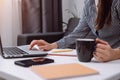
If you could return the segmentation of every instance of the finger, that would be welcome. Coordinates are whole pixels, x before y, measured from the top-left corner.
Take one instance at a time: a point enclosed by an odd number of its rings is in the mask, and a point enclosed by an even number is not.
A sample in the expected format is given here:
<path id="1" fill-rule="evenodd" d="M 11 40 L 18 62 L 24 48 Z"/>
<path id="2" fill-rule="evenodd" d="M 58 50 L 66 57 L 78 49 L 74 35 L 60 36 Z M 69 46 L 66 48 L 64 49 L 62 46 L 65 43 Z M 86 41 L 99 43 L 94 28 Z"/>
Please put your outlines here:
<path id="1" fill-rule="evenodd" d="M 107 50 L 106 52 L 107 49 L 96 48 L 96 50 L 95 51 L 97 56 L 104 58 L 106 55 L 107 57 Z"/>
<path id="2" fill-rule="evenodd" d="M 99 57 L 95 54 L 97 53 L 93 54 L 94 58 L 98 61 L 103 62 L 102 57 Z"/>
<path id="3" fill-rule="evenodd" d="M 97 56 L 102 57 L 103 57 L 106 55 L 104 54 L 105 52 L 103 49 L 97 48 L 95 52 Z"/>
<path id="4" fill-rule="evenodd" d="M 96 42 L 99 43 L 103 44 L 108 45 L 108 42 L 104 41 L 100 39 L 96 38 Z"/>
<path id="5" fill-rule="evenodd" d="M 107 57 L 99 57 L 95 54 L 93 54 L 94 58 L 98 61 L 103 62 L 105 62 L 109 60 L 105 58 Z"/>
<path id="6" fill-rule="evenodd" d="M 30 45 L 30 48 L 28 49 L 32 49 L 32 47 L 36 45 L 41 46 L 43 46 L 49 43 L 45 42 L 47 41 L 41 40 L 33 40 Z"/>
<path id="7" fill-rule="evenodd" d="M 39 46 L 39 49 L 43 51 L 48 51 L 50 49 L 46 46 Z"/>
<path id="8" fill-rule="evenodd" d="M 109 47 L 109 45 L 99 44 L 99 42 L 96 46 L 96 48 L 99 48 L 105 50 Z"/>
<path id="9" fill-rule="evenodd" d="M 33 46 L 37 44 L 38 40 L 33 40 L 30 44 L 29 50 L 30 48 L 30 51 L 33 47 Z"/>
<path id="10" fill-rule="evenodd" d="M 43 51 L 44 51 L 44 46 L 39 46 L 39 49 Z"/>

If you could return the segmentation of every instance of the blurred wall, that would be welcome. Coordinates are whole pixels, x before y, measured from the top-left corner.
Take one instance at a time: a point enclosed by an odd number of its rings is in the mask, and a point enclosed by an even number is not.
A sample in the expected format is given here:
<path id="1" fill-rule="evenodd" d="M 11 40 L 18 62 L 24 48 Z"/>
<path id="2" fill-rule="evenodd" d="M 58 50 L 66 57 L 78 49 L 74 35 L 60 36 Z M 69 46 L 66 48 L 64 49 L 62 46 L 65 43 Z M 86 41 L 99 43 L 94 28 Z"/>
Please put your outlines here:
<path id="1" fill-rule="evenodd" d="M 20 18 L 20 14 L 19 10 L 20 12 L 19 8 L 18 4 L 19 5 L 18 1 L 20 0 L 0 0 L 0 34 L 2 38 L 2 42 L 4 46 L 15 46 L 17 43 L 17 35 L 21 33 L 21 28 L 20 25 L 21 27 Z"/>
<path id="2" fill-rule="evenodd" d="M 21 14 L 20 7 L 20 3 L 18 3 L 22 0 L 0 0 L 0 34 L 2 38 L 2 42 L 4 46 L 16 46 L 17 44 L 17 35 L 20 34 L 21 34 Z M 69 18 L 73 17 L 73 16 L 65 10 L 67 9 L 69 10 L 78 16 L 78 18 L 81 14 L 84 0 L 63 0 L 63 21 L 67 23 L 67 20 L 68 22 Z"/>
<path id="3" fill-rule="evenodd" d="M 76 15 L 78 16 L 76 17 L 80 17 L 84 3 L 84 0 L 63 0 L 63 20 L 64 22 L 68 22 L 69 18 L 74 17 L 69 13 L 67 13 L 69 12 L 65 10 L 67 9 Z"/>

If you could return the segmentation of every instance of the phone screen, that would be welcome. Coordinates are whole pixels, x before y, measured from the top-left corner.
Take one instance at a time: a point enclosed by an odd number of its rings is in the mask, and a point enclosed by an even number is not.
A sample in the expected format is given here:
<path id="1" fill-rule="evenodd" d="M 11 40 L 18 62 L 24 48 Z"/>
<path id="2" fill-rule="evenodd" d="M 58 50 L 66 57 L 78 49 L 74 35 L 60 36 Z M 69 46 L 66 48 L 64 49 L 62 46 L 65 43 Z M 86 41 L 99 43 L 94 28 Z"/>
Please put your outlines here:
<path id="1" fill-rule="evenodd" d="M 53 59 L 45 58 L 35 58 L 33 59 L 29 59 L 23 60 L 15 61 L 15 64 L 21 66 L 25 67 L 29 67 L 33 65 L 40 65 L 44 64 L 53 63 L 55 61 Z"/>

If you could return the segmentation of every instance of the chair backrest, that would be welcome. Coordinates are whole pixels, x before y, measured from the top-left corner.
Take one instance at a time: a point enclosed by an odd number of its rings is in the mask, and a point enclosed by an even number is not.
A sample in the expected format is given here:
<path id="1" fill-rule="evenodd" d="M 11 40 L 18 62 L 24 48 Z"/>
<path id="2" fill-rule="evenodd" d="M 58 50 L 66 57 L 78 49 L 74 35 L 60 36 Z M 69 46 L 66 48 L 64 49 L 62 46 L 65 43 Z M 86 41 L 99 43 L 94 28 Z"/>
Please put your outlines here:
<path id="1" fill-rule="evenodd" d="M 70 18 L 68 22 L 67 28 L 66 28 L 64 36 L 65 36 L 71 33 L 78 24 L 80 19 L 81 18 Z"/>

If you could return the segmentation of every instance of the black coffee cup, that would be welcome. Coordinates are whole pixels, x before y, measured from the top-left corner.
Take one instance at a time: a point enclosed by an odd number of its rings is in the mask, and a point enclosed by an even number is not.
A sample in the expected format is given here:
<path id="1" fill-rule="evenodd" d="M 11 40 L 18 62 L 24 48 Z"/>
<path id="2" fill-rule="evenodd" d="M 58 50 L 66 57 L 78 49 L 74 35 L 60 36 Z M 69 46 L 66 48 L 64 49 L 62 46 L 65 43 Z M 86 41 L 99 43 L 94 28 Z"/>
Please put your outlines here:
<path id="1" fill-rule="evenodd" d="M 76 48 L 77 54 L 79 61 L 84 62 L 90 62 L 93 56 L 93 53 L 95 49 L 96 44 L 95 39 L 77 39 L 76 42 Z"/>

